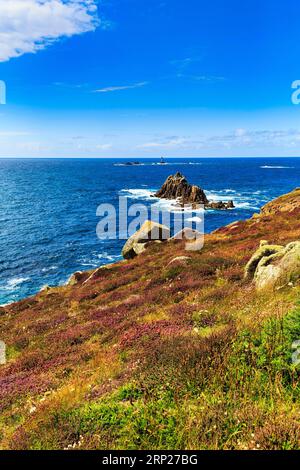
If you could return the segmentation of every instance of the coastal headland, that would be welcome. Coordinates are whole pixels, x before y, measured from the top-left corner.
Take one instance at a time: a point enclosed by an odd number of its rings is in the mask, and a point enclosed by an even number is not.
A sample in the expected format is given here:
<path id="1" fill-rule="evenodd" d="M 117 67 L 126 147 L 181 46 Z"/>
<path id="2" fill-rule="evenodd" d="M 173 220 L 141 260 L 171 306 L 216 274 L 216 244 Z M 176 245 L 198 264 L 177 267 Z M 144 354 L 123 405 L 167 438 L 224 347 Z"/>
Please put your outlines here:
<path id="1" fill-rule="evenodd" d="M 7 363 L 0 366 L 0 448 L 8 449 L 298 449 L 300 441 L 299 371 L 295 359 L 295 342 L 300 340 L 299 275 L 300 193 L 298 189 L 271 202 L 249 220 L 237 221 L 205 236 L 205 244 L 200 252 L 187 253 L 183 240 L 174 239 L 164 243 L 153 243 L 137 257 L 83 273 L 66 286 L 47 288 L 36 295 L 0 309 L 0 332 L 7 349 Z"/>

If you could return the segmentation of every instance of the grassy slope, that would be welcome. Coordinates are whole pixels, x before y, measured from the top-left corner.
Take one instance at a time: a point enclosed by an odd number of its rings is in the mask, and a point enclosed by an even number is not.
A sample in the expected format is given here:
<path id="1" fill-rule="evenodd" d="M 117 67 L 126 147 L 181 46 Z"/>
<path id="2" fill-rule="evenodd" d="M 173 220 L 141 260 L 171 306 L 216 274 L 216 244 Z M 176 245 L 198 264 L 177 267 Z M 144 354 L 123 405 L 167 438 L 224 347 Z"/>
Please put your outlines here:
<path id="1" fill-rule="evenodd" d="M 50 289 L 0 311 L 0 336 L 8 345 L 8 364 L 0 367 L 0 447 L 19 449 L 93 448 L 152 449 L 284 449 L 299 448 L 300 430 L 299 376 L 291 362 L 291 341 L 300 338 L 300 308 L 298 304 L 300 287 L 296 286 L 273 293 L 256 294 L 252 284 L 243 281 L 243 269 L 262 238 L 278 244 L 300 239 L 300 207 L 290 212 L 256 218 L 226 227 L 207 237 L 204 249 L 200 252 L 187 253 L 182 242 L 172 242 L 149 248 L 145 255 L 101 270 L 97 278 L 83 285 Z M 167 266 L 174 257 L 188 254 L 192 258 L 187 266 Z"/>

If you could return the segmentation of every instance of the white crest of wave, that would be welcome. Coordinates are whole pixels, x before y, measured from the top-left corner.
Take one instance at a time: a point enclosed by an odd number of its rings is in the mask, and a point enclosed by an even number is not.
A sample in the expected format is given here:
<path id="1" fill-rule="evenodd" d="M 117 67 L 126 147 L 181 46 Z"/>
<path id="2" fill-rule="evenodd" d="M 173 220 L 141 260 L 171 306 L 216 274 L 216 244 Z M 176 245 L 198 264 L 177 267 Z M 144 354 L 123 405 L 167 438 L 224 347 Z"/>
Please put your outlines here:
<path id="1" fill-rule="evenodd" d="M 288 166 L 284 166 L 276 165 L 278 166 L 272 165 L 263 165 L 265 166 L 260 166 L 261 169 L 292 169 L 295 167 Z"/>
<path id="2" fill-rule="evenodd" d="M 11 290 L 19 286 L 25 282 L 29 281 L 31 279 L 28 277 L 21 277 L 17 278 L 17 277 L 9 280 L 4 288 L 6 290 Z"/>

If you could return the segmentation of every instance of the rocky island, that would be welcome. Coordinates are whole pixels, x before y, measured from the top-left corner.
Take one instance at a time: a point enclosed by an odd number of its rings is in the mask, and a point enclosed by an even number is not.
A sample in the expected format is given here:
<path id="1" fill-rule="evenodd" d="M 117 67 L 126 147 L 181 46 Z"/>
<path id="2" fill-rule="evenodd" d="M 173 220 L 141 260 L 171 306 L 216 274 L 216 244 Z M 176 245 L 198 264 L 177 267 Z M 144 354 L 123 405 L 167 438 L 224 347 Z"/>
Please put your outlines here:
<path id="1" fill-rule="evenodd" d="M 300 338 L 300 246 L 300 191 L 296 190 L 270 203 L 251 219 L 235 222 L 206 235 L 203 250 L 186 254 L 184 241 L 174 239 L 164 243 L 154 243 L 133 258 L 75 276 L 69 285 L 45 289 L 36 295 L 0 309 L 0 339 L 6 343 L 7 363 L 0 366 L 0 449 L 206 449 L 267 450 L 300 449 L 300 377 L 297 348 Z M 147 225 L 141 237 L 150 229 Z"/>
<path id="2" fill-rule="evenodd" d="M 226 210 L 234 208 L 234 204 L 233 201 L 223 202 L 221 201 L 217 202 L 213 201 L 209 201 L 203 189 L 195 185 L 190 185 L 184 175 L 178 172 L 174 175 L 170 175 L 165 182 L 159 191 L 156 192 L 154 196 L 158 198 L 171 199 L 177 200 L 180 205 L 191 204 L 194 208 L 198 205 L 204 205 L 206 209 Z"/>

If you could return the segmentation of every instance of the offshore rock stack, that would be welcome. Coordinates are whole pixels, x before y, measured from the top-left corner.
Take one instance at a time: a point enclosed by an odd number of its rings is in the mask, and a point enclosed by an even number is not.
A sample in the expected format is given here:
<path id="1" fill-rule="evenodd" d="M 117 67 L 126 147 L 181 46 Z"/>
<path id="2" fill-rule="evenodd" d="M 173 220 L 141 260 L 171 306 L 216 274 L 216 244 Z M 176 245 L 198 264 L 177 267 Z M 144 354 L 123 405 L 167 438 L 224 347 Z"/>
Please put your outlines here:
<path id="1" fill-rule="evenodd" d="M 155 197 L 169 199 L 179 199 L 183 203 L 196 203 L 205 205 L 209 202 L 203 190 L 197 186 L 190 185 L 185 177 L 179 172 L 174 175 L 170 175 L 165 182 L 159 191 L 155 195 Z"/>
<path id="2" fill-rule="evenodd" d="M 178 172 L 174 175 L 170 175 L 165 182 L 161 188 L 154 196 L 159 198 L 170 199 L 174 199 L 178 200 L 181 205 L 188 204 L 192 204 L 193 206 L 200 205 L 204 205 L 206 209 L 210 209 L 223 210 L 231 209 L 235 207 L 233 201 L 223 202 L 221 201 L 217 202 L 213 201 L 209 201 L 203 189 L 195 185 L 190 185 L 184 175 Z"/>

